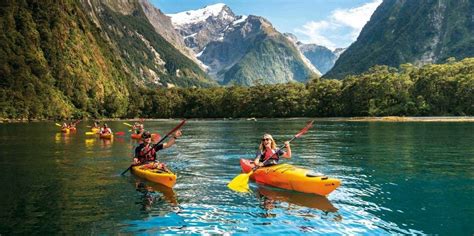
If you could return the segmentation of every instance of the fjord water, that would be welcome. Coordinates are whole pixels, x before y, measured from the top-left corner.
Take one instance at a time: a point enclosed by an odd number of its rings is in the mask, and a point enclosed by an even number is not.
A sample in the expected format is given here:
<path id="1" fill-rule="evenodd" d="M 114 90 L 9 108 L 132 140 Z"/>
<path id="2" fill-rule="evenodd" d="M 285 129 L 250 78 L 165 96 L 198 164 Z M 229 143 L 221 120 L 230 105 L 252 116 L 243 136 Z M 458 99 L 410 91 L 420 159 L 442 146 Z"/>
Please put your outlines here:
<path id="1" fill-rule="evenodd" d="M 116 136 L 112 142 L 84 135 L 87 130 L 85 122 L 80 123 L 76 134 L 61 134 L 52 122 L 0 124 L 0 234 L 67 234 L 80 232 L 86 234 L 134 233 L 143 234 L 170 233 L 294 234 L 307 233 L 341 234 L 417 234 L 472 235 L 474 214 L 474 123 L 404 122 L 354 122 L 316 121 L 314 128 L 301 138 L 292 142 L 293 158 L 284 162 L 308 168 L 342 180 L 342 185 L 327 197 L 284 191 L 251 183 L 252 194 L 235 193 L 226 188 L 226 184 L 240 172 L 239 157 L 253 158 L 262 133 L 270 132 L 279 144 L 299 131 L 308 119 L 269 119 L 256 121 L 236 120 L 191 120 L 184 126 L 183 133 L 176 146 L 159 152 L 161 160 L 178 174 L 177 184 L 173 190 L 139 180 L 129 173 L 124 176 L 119 174 L 129 166 L 133 146 L 137 144 L 127 136 Z M 158 120 L 145 122 L 147 129 L 164 134 L 178 124 L 179 120 Z M 121 121 L 108 122 L 115 132 L 129 129 Z"/>

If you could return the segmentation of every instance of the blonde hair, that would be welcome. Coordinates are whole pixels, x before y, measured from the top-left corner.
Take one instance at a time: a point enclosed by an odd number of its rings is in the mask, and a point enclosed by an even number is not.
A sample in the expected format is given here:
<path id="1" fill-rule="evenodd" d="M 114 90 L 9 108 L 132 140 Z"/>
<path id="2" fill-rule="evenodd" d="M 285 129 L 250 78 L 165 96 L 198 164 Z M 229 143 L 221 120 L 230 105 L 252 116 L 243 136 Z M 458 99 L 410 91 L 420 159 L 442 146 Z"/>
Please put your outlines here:
<path id="1" fill-rule="evenodd" d="M 274 141 L 273 137 L 269 134 L 264 134 L 263 137 L 263 139 L 266 139 L 267 138 L 271 140 L 271 149 L 273 150 L 277 148 L 276 142 Z M 264 141 L 261 141 L 260 145 L 259 146 L 259 150 L 263 152 L 265 150 Z"/>

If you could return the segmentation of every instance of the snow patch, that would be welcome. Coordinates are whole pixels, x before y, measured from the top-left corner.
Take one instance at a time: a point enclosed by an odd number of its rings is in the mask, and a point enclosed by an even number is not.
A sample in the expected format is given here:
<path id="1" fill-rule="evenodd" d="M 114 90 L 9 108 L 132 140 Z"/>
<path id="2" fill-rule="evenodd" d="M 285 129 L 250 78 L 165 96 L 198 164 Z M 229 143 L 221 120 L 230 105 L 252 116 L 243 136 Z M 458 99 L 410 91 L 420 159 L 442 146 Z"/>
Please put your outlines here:
<path id="1" fill-rule="evenodd" d="M 236 25 L 237 25 L 243 22 L 247 19 L 248 16 L 244 15 L 240 17 L 240 18 L 236 20 L 231 24 Z"/>
<path id="2" fill-rule="evenodd" d="M 196 53 L 196 57 L 200 57 L 203 53 L 205 51 L 206 47 L 202 50 L 202 51 L 197 54 Z"/>
<path id="3" fill-rule="evenodd" d="M 208 18 L 212 16 L 219 16 L 220 12 L 224 12 L 223 18 L 227 18 L 232 17 L 222 10 L 226 7 L 226 5 L 222 3 L 218 3 L 218 4 L 211 5 L 201 9 L 182 12 L 174 14 L 167 14 L 167 16 L 171 17 L 171 18 L 173 25 L 178 26 L 189 24 L 192 24 L 204 21 Z"/>

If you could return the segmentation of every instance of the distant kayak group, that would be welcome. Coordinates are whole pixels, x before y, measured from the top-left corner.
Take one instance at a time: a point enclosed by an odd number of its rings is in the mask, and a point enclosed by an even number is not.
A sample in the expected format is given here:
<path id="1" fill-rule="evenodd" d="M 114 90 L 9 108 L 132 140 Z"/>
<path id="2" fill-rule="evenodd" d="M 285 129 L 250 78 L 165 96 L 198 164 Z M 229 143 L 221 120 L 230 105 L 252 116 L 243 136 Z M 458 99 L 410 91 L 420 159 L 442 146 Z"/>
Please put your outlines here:
<path id="1" fill-rule="evenodd" d="M 340 179 L 331 178 L 319 173 L 315 173 L 309 170 L 288 164 L 279 164 L 280 158 L 291 158 L 292 155 L 290 143 L 295 139 L 300 137 L 304 134 L 312 127 L 313 121 L 311 121 L 299 132 L 281 146 L 279 149 L 271 134 L 264 134 L 259 145 L 259 149 L 254 160 L 240 159 L 240 165 L 243 173 L 234 178 L 229 182 L 228 187 L 233 190 L 239 192 L 246 192 L 250 191 L 248 184 L 249 178 L 259 183 L 279 188 L 306 193 L 310 193 L 325 196 L 329 194 L 341 185 Z M 164 163 L 157 161 L 157 152 L 163 149 L 173 146 L 182 135 L 181 127 L 185 124 L 186 120 L 184 120 L 163 137 L 145 130 L 143 122 L 137 122 L 133 125 L 127 123 L 123 123 L 130 127 L 133 132 L 130 138 L 139 140 L 139 144 L 134 148 L 134 153 L 131 165 L 126 170 L 122 172 L 123 176 L 128 170 L 140 178 L 172 188 L 175 185 L 177 176 Z M 90 132 L 86 132 L 86 135 L 99 135 L 100 138 L 107 139 L 112 139 L 114 134 L 110 128 L 104 123 L 101 127 L 98 122 L 94 122 Z M 76 131 L 75 125 L 79 122 L 71 122 L 68 126 L 65 122 L 61 127 L 61 132 L 69 132 Z M 116 132 L 121 136 L 125 132 Z"/>

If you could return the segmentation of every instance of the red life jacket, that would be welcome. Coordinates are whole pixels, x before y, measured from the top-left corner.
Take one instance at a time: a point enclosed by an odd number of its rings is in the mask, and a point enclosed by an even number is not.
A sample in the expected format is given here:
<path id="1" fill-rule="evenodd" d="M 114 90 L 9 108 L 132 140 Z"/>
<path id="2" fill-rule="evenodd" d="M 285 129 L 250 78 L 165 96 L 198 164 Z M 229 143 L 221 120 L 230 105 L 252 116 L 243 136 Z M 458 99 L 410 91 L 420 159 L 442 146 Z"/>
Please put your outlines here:
<path id="1" fill-rule="evenodd" d="M 276 153 L 276 150 L 273 150 L 269 151 L 265 150 L 265 151 L 261 153 L 261 155 L 260 160 L 262 161 L 266 161 L 270 159 L 270 158 L 278 161 L 279 159 L 279 155 L 274 153 Z"/>
<path id="2" fill-rule="evenodd" d="M 156 151 L 153 147 L 153 145 L 146 145 L 140 150 L 139 155 L 139 157 L 138 158 L 140 162 L 155 161 L 156 159 Z"/>

